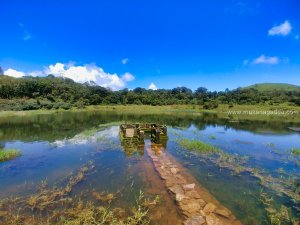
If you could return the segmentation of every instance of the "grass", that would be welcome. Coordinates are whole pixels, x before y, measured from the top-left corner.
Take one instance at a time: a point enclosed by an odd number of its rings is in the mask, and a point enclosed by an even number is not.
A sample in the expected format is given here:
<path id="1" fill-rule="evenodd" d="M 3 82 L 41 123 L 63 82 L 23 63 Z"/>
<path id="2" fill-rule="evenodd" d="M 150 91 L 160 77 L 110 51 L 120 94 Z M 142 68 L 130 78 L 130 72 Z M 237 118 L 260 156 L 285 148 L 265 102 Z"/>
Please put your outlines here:
<path id="1" fill-rule="evenodd" d="M 15 149 L 5 149 L 7 150 L 0 149 L 0 162 L 2 162 L 10 160 L 15 158 L 19 156 L 21 156 L 21 152 L 19 150 Z"/>
<path id="2" fill-rule="evenodd" d="M 244 119 L 256 121 L 264 121 L 269 120 L 289 122 L 300 122 L 300 107 L 284 105 L 273 106 L 263 105 L 235 105 L 229 108 L 229 106 L 225 104 L 220 104 L 217 109 L 209 110 L 203 109 L 202 106 L 196 105 L 166 105 L 162 106 L 140 105 L 98 105 L 88 106 L 84 108 L 72 108 L 68 110 L 59 109 L 57 110 L 53 109 L 49 110 L 40 110 L 18 111 L 0 111 L 0 118 L 5 118 L 9 116 L 31 116 L 45 114 L 52 114 L 66 112 L 106 112 L 144 114 L 165 114 L 196 115 L 200 115 L 204 113 L 212 113 L 216 114 L 220 118 L 229 118 L 232 120 L 244 120 Z M 237 114 L 228 114 L 229 109 L 231 111 L 276 111 L 274 110 L 283 111 L 294 111 L 299 114 L 287 115 L 274 115 L 270 116 L 266 115 L 259 115 L 251 114 L 253 115 Z"/>
<path id="3" fill-rule="evenodd" d="M 291 151 L 292 154 L 298 156 L 300 156 L 300 149 L 298 148 L 292 148 Z"/>
<path id="4" fill-rule="evenodd" d="M 183 147 L 187 149 L 187 150 L 200 152 L 202 154 L 212 154 L 220 152 L 220 150 L 216 147 L 212 145 L 205 143 L 201 141 L 196 140 L 182 139 L 177 142 Z"/>

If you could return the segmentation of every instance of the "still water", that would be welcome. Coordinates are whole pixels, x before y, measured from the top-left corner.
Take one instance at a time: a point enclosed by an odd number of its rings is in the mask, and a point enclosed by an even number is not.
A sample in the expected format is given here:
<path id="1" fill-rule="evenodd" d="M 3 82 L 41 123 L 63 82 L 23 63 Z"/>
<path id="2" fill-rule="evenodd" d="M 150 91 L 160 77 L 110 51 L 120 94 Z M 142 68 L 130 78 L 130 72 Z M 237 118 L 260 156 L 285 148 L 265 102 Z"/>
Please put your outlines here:
<path id="1" fill-rule="evenodd" d="M 10 161 L 0 163 L 0 199 L 6 199 L 33 195 L 41 184 L 46 183 L 50 187 L 58 187 L 65 186 L 69 177 L 77 173 L 83 166 L 92 165 L 83 178 L 72 189 L 71 195 L 73 199 L 77 198 L 97 204 L 130 210 L 141 190 L 148 197 L 160 196 L 160 202 L 158 206 L 150 210 L 150 217 L 153 224 L 180 224 L 182 218 L 171 198 L 158 177 L 146 152 L 140 149 L 135 151 L 123 149 L 120 142 L 119 133 L 119 124 L 124 123 L 138 123 L 147 122 L 166 124 L 168 128 L 168 139 L 165 150 L 187 169 L 214 197 L 227 207 L 245 224 L 271 224 L 270 218 L 281 218 L 284 224 L 292 224 L 294 219 L 299 218 L 300 164 L 300 158 L 290 153 L 292 148 L 300 148 L 300 133 L 289 130 L 289 126 L 300 127 L 300 124 L 291 124 L 269 121 L 262 122 L 254 121 L 230 121 L 230 119 L 221 119 L 212 114 L 198 116 L 187 114 L 142 115 L 90 112 L 64 112 L 48 115 L 22 116 L 0 118 L 0 147 L 6 149 L 13 148 L 18 149 L 22 152 L 22 156 Z M 221 164 L 216 157 L 211 157 L 192 151 L 188 151 L 179 144 L 181 139 L 197 140 L 205 142 L 218 147 L 226 156 L 226 163 Z M 100 192 L 104 196 L 110 196 L 104 201 L 100 202 L 95 200 Z M 289 219 L 280 216 L 283 211 L 288 213 Z"/>

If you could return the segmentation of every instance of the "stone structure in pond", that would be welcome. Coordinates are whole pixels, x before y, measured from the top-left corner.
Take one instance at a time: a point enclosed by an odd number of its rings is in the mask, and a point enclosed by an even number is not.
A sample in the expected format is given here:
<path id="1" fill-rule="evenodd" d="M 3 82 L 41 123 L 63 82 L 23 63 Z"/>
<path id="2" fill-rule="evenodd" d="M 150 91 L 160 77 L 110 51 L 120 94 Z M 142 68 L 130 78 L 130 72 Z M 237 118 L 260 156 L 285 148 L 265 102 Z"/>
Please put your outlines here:
<path id="1" fill-rule="evenodd" d="M 121 144 L 125 152 L 128 156 L 130 156 L 137 152 L 141 155 L 143 154 L 144 150 L 145 143 L 145 139 L 150 139 L 152 143 L 160 144 L 164 147 L 166 148 L 166 143 L 168 138 L 167 135 L 167 127 L 164 125 L 154 124 L 150 124 L 147 123 L 143 124 L 121 124 L 120 127 L 120 136 Z"/>
<path id="2" fill-rule="evenodd" d="M 154 166 L 162 180 L 164 180 L 166 188 L 167 188 L 174 198 L 181 212 L 186 218 L 184 225 L 241 225 L 242 223 L 232 214 L 230 210 L 223 206 L 204 188 L 196 181 L 194 177 L 187 172 L 179 163 L 160 146 L 153 144 L 145 147 L 148 154 L 153 161 Z"/>

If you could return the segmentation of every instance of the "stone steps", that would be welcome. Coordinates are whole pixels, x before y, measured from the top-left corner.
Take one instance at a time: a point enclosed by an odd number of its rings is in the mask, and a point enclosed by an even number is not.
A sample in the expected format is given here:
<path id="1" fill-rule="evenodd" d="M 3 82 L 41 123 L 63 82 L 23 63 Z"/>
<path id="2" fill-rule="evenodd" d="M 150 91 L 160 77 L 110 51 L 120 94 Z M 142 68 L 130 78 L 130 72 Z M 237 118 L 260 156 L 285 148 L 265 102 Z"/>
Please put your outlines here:
<path id="1" fill-rule="evenodd" d="M 162 146 L 152 145 L 146 145 L 146 150 L 153 162 L 154 166 L 160 177 L 165 182 L 165 186 L 172 195 L 181 212 L 186 218 L 184 225 L 242 225 L 242 223 L 232 214 L 230 210 L 223 206 L 205 189 L 187 172 L 185 168 L 180 165 L 172 156 L 165 152 Z"/>

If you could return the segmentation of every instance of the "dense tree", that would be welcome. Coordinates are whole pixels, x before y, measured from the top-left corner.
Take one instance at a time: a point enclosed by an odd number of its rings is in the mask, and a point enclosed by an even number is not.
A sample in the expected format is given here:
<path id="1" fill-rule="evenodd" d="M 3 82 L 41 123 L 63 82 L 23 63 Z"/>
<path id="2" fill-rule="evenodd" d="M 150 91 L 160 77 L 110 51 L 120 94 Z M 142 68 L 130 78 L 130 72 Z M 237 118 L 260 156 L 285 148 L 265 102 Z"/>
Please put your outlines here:
<path id="1" fill-rule="evenodd" d="M 274 105 L 283 103 L 287 103 L 291 105 L 300 105 L 300 89 L 290 90 L 285 91 L 271 90 L 260 91 L 255 88 L 238 88 L 234 90 L 228 90 L 217 92 L 208 91 L 205 87 L 199 87 L 194 92 L 190 89 L 186 87 L 179 87 L 171 89 L 148 90 L 143 88 L 138 87 L 133 90 L 124 89 L 114 92 L 110 90 L 92 83 L 79 84 L 68 78 L 57 78 L 52 75 L 45 77 L 32 77 L 14 78 L 7 76 L 0 76 L 0 110 L 26 110 L 42 108 L 50 109 L 53 108 L 60 108 L 67 109 L 73 106 L 80 107 L 84 107 L 88 105 L 107 104 L 135 104 L 158 105 L 187 104 L 197 104 L 203 106 L 203 108 L 210 109 L 216 108 L 220 104 L 227 104 L 232 107 L 235 104 L 265 104 Z"/>

